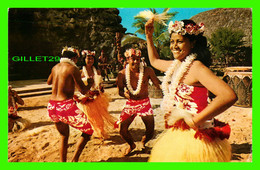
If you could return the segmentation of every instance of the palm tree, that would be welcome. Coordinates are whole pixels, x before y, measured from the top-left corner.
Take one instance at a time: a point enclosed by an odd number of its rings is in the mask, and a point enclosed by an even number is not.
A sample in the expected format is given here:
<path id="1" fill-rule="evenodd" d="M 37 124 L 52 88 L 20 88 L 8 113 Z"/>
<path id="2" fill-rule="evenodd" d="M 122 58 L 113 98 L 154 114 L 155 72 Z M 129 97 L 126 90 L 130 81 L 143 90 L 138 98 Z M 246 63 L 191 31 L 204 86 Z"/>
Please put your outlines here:
<path id="1" fill-rule="evenodd" d="M 136 46 L 137 46 L 141 49 L 146 48 L 146 40 L 143 39 L 136 36 L 136 34 L 133 34 L 129 33 L 125 35 L 124 35 L 121 40 L 121 47 L 125 48 L 123 49 L 130 48 Z"/>
<path id="2" fill-rule="evenodd" d="M 162 58 L 169 58 L 170 53 L 169 44 L 169 35 L 167 29 L 168 29 L 167 25 L 160 24 L 157 22 L 155 22 L 154 25 L 154 30 L 153 39 L 156 47 L 159 54 Z M 132 25 L 134 27 L 138 28 L 138 30 L 134 33 L 138 33 L 142 35 L 145 35 L 145 24 L 147 21 L 147 19 L 143 17 L 137 16 L 134 17 L 135 21 Z M 127 42 L 135 41 L 135 43 L 139 41 L 142 45 L 145 40 L 136 36 L 129 36 L 131 37 L 126 37 L 124 41 Z M 167 23 L 179 12 L 167 12 L 167 16 L 169 16 L 169 17 L 165 22 Z M 150 8 L 150 11 L 154 14 L 158 14 L 158 13 L 154 8 Z M 162 11 L 164 12 L 169 10 L 169 8 L 166 8 Z"/>

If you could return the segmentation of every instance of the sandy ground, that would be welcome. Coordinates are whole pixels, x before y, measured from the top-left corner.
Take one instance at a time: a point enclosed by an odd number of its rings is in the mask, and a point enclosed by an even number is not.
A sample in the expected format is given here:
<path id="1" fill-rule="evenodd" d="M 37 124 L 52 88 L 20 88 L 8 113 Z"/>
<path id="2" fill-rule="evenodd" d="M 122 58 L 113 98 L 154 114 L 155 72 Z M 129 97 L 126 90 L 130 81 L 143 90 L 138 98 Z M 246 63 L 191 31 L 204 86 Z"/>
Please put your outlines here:
<path id="1" fill-rule="evenodd" d="M 47 115 L 46 107 L 49 99 L 49 95 L 35 97 L 25 98 L 24 97 L 25 105 L 19 108 L 19 115 L 31 122 L 30 126 L 22 131 L 8 134 L 8 162 L 59 162 L 59 134 L 54 125 Z M 137 148 L 134 150 L 132 155 L 126 157 L 123 155 L 128 146 L 121 138 L 118 131 L 114 131 L 109 139 L 102 143 L 98 138 L 92 137 L 85 147 L 79 160 L 81 162 L 146 162 L 148 159 L 150 151 L 157 137 L 164 129 L 164 124 L 163 115 L 159 106 L 162 99 L 157 99 L 151 98 L 151 102 L 155 113 L 155 135 L 153 139 L 147 143 L 148 150 L 144 152 L 141 149 L 141 144 L 140 142 L 145 130 L 140 117 L 136 117 L 136 118 L 130 127 L 130 132 L 133 136 L 136 142 Z M 252 162 L 252 108 L 245 108 L 233 106 L 219 116 L 218 119 L 229 123 L 232 129 L 232 132 L 229 140 L 232 145 L 232 150 L 233 154 L 232 158 L 232 162 Z M 125 102 L 125 100 L 118 95 L 116 87 L 105 90 L 111 96 L 109 110 L 112 115 L 118 118 Z M 70 127 L 70 133 L 68 153 L 68 161 L 70 161 L 75 150 L 78 137 L 82 134 L 77 130 Z"/>

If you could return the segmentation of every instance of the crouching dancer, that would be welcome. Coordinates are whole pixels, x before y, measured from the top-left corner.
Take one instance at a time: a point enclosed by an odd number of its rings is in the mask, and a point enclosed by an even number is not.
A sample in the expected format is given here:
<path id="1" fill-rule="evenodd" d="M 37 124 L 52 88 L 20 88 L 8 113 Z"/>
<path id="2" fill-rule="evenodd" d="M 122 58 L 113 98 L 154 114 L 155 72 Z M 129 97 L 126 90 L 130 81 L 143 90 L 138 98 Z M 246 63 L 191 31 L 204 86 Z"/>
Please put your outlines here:
<path id="1" fill-rule="evenodd" d="M 62 162 L 66 162 L 67 158 L 67 153 L 69 133 L 69 125 L 81 131 L 82 135 L 78 141 L 76 150 L 72 159 L 72 162 L 77 162 L 81 153 L 93 132 L 93 130 L 85 114 L 78 109 L 75 102 L 73 98 L 75 87 L 78 88 L 81 93 L 84 94 L 90 89 L 93 84 L 93 79 L 88 79 L 88 84 L 89 85 L 85 86 L 81 79 L 80 72 L 75 63 L 76 63 L 78 58 L 78 54 L 77 50 L 71 47 L 65 47 L 62 52 L 62 57 L 59 63 L 53 67 L 46 84 L 52 84 L 52 94 L 48 104 L 48 110 L 49 116 L 54 123 L 61 136 L 60 158 Z"/>
<path id="2" fill-rule="evenodd" d="M 120 126 L 120 134 L 125 141 L 131 146 L 126 151 L 125 155 L 129 155 L 136 147 L 133 139 L 128 129 L 130 125 L 134 119 L 137 115 L 141 116 L 146 128 L 145 136 L 143 136 L 142 141 L 143 146 L 145 149 L 145 144 L 153 137 L 154 131 L 154 121 L 153 112 L 148 95 L 148 90 L 149 80 L 151 80 L 156 87 L 160 89 L 160 80 L 156 76 L 152 68 L 143 66 L 143 64 L 141 61 L 141 51 L 134 49 L 129 49 L 125 52 L 125 56 L 127 60 L 128 64 L 126 68 L 119 72 L 118 77 L 117 83 L 119 91 L 119 95 L 128 99 L 118 121 L 116 122 L 115 127 Z"/>

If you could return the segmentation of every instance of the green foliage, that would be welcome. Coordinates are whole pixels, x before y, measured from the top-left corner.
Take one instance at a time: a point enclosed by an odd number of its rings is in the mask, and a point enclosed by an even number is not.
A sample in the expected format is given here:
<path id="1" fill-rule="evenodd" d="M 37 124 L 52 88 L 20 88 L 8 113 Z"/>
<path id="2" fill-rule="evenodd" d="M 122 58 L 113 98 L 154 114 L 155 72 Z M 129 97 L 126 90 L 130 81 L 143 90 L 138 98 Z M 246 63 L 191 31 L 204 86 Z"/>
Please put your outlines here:
<path id="1" fill-rule="evenodd" d="M 131 47 L 131 44 L 139 44 L 141 47 L 141 43 L 142 44 L 147 42 L 145 40 L 138 37 L 135 35 L 127 34 L 122 38 L 121 42 L 121 46 L 124 46 L 122 47 L 130 45 Z"/>
<path id="2" fill-rule="evenodd" d="M 209 40 L 211 47 L 211 51 L 214 57 L 212 58 L 216 59 L 221 62 L 224 62 L 227 66 L 231 64 L 232 61 L 236 60 L 239 55 L 238 55 L 241 51 L 241 49 L 244 43 L 243 38 L 245 36 L 243 31 L 239 30 L 234 30 L 230 28 L 219 28 L 221 29 L 217 29 L 214 33 L 213 32 L 210 39 Z"/>
<path id="3" fill-rule="evenodd" d="M 135 27 L 139 29 L 134 33 L 140 33 L 138 34 L 144 35 L 145 33 L 145 23 L 148 21 L 144 18 L 140 17 L 135 17 L 135 20 L 133 24 L 132 23 L 132 27 Z"/>
<path id="4" fill-rule="evenodd" d="M 170 38 L 167 29 L 169 28 L 165 25 L 160 24 L 156 22 L 154 24 L 154 32 L 153 37 L 154 43 L 161 58 L 169 58 L 170 49 L 169 48 L 169 40 Z M 133 19 L 135 19 L 134 24 L 133 22 L 132 26 L 137 28 L 139 29 L 134 33 L 138 33 L 142 35 L 145 35 L 145 24 L 147 21 L 147 19 L 142 17 L 137 16 Z M 171 17 L 165 22 L 167 23 L 173 18 L 174 18 L 177 13 L 178 12 L 168 12 L 167 15 Z M 151 10 L 154 14 L 158 14 L 158 13 L 154 8 L 150 8 L 150 12 Z M 169 9 L 167 8 L 165 8 L 163 12 Z M 143 41 L 143 39 L 140 39 L 140 41 Z"/>

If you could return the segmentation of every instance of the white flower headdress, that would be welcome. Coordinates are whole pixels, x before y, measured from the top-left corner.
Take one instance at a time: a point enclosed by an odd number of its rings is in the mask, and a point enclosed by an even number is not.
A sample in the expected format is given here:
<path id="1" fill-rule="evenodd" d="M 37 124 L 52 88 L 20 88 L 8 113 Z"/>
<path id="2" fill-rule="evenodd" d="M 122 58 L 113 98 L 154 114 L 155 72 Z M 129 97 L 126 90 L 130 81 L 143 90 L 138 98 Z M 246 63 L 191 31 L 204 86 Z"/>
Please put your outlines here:
<path id="1" fill-rule="evenodd" d="M 133 55 L 140 57 L 141 57 L 141 50 L 137 49 L 135 49 L 131 48 L 131 49 L 126 50 L 124 54 L 126 58 L 131 57 Z"/>
<path id="2" fill-rule="evenodd" d="M 173 23 L 172 21 L 169 23 L 168 30 L 171 35 L 172 32 L 177 33 L 183 35 L 188 34 L 193 35 L 197 35 L 203 33 L 204 33 L 205 29 L 205 27 L 203 23 L 199 23 L 198 25 L 188 24 L 185 26 L 184 27 L 184 22 L 182 21 L 175 21 L 175 23 Z"/>
<path id="3" fill-rule="evenodd" d="M 83 55 L 88 55 L 95 56 L 96 52 L 95 51 L 85 50 L 84 50 L 80 53 Z"/>
<path id="4" fill-rule="evenodd" d="M 76 53 L 77 53 L 77 54 L 79 58 L 79 51 L 76 49 L 72 47 L 65 46 L 63 49 L 61 54 L 63 55 L 65 51 L 70 51 Z"/>

